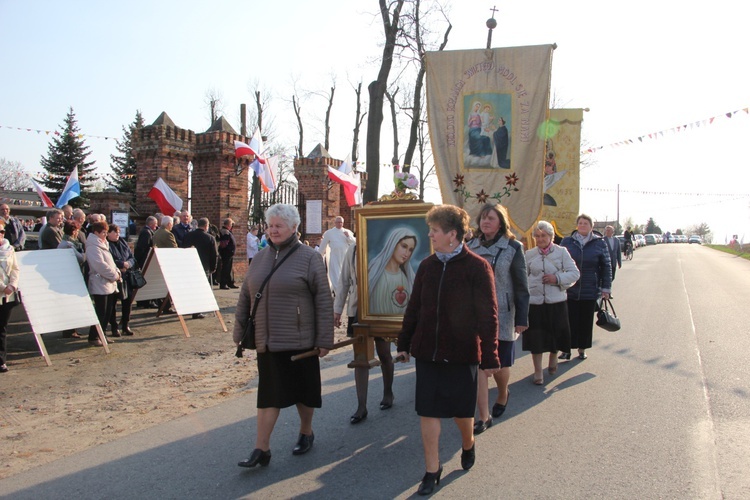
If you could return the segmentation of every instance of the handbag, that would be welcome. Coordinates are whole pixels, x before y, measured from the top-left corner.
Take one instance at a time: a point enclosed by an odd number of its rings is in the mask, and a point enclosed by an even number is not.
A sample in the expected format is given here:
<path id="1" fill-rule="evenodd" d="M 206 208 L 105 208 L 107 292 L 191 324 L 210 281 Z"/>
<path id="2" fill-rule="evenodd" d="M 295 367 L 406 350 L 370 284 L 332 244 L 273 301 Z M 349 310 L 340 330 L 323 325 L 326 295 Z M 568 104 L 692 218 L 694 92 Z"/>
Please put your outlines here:
<path id="1" fill-rule="evenodd" d="M 620 320 L 617 316 L 613 305 L 612 304 L 610 299 L 602 299 L 603 309 L 600 305 L 597 312 L 597 318 L 596 325 L 608 331 L 613 332 L 617 331 L 621 329 L 621 324 Z"/>
<path id="2" fill-rule="evenodd" d="M 136 268 L 131 268 L 125 275 L 126 280 L 132 289 L 137 289 L 141 288 L 147 284 L 147 282 L 140 270 Z"/>
<path id="3" fill-rule="evenodd" d="M 256 349 L 255 336 L 255 316 L 263 290 L 273 274 L 283 263 L 288 258 L 303 244 L 299 243 L 295 246 L 290 249 L 290 250 L 272 269 L 264 280 L 255 296 L 254 304 L 250 315 L 245 326 L 242 338 L 235 354 L 235 356 L 239 358 L 243 357 L 243 349 Z"/>

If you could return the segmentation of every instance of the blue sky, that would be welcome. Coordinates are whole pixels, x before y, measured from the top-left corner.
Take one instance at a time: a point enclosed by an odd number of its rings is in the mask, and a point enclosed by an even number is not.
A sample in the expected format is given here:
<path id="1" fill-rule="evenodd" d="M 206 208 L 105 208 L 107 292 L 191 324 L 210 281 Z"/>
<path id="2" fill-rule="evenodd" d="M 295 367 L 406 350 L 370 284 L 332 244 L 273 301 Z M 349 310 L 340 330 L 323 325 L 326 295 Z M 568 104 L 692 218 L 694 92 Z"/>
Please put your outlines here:
<path id="1" fill-rule="evenodd" d="M 277 141 L 293 146 L 297 142 L 295 121 L 290 102 L 295 85 L 302 97 L 306 153 L 323 140 L 321 114 L 326 101 L 313 93 L 326 92 L 336 78 L 331 154 L 342 159 L 350 149 L 355 100 L 352 86 L 361 80 L 364 88 L 376 75 L 382 30 L 375 0 L 354 1 L 339 0 L 260 2 L 170 0 L 125 2 L 0 0 L 0 127 L 0 157 L 21 161 L 30 173 L 40 171 L 39 158 L 47 152 L 48 136 L 5 127 L 54 130 L 62 123 L 69 106 L 73 106 L 83 134 L 118 137 L 140 108 L 148 124 L 165 110 L 179 126 L 199 132 L 209 127 L 205 95 L 211 87 L 222 93 L 227 119 L 238 128 L 240 103 L 251 105 L 254 81 L 274 95 L 270 107 Z M 557 106 L 589 108 L 582 128 L 586 146 L 604 146 L 750 106 L 743 21 L 750 10 L 742 1 L 718 0 L 709 5 L 663 0 L 657 2 L 640 0 L 614 5 L 608 2 L 539 0 L 498 4 L 493 47 L 557 43 L 551 79 Z M 742 113 L 704 126 L 628 146 L 603 148 L 581 174 L 581 209 L 597 219 L 614 218 L 618 209 L 614 190 L 620 185 L 620 221 L 632 216 L 638 224 L 653 216 L 665 231 L 707 221 L 720 241 L 733 232 L 750 235 L 750 201 L 745 146 L 750 128 L 750 116 Z M 486 41 L 485 23 L 493 2 L 465 0 L 453 3 L 449 16 L 453 24 L 448 49 L 482 48 Z M 86 140 L 102 174 L 107 172 L 115 141 L 91 137 Z M 390 125 L 385 120 L 381 158 L 390 159 Z M 427 195 L 439 202 L 436 188 Z"/>

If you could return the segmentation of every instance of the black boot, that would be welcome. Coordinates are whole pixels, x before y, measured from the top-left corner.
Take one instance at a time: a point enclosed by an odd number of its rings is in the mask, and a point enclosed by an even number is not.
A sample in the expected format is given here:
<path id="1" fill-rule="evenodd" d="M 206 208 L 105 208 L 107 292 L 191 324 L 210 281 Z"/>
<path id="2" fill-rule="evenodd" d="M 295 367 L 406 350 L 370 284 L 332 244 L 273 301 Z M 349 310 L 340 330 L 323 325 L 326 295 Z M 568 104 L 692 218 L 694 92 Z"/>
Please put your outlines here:
<path id="1" fill-rule="evenodd" d="M 443 470 L 442 465 L 440 465 L 438 470 L 434 473 L 426 472 L 418 489 L 417 494 L 423 496 L 432 494 L 434 490 L 436 485 L 439 485 L 441 475 Z"/>

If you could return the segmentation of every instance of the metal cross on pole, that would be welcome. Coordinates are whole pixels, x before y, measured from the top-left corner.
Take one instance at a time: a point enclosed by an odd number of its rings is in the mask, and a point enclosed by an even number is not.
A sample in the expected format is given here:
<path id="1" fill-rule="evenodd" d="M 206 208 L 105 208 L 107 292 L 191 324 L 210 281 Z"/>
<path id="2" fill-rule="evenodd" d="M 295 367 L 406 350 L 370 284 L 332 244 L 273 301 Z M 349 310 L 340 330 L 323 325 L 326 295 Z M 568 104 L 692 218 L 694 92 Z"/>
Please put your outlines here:
<path id="1" fill-rule="evenodd" d="M 498 11 L 494 5 L 491 11 L 493 16 L 486 21 L 486 25 L 488 29 L 488 33 L 487 44 L 486 48 L 489 49 L 491 48 L 492 33 L 493 29 L 497 27 L 497 22 L 494 18 L 494 14 Z"/>

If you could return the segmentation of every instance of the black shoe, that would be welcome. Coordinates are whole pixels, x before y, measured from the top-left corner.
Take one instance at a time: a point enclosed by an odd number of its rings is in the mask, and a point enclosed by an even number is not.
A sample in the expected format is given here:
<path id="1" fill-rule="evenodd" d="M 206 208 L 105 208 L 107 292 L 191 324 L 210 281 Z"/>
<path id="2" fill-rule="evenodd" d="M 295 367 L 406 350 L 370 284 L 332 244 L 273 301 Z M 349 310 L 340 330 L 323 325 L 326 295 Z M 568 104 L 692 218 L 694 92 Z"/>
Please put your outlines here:
<path id="1" fill-rule="evenodd" d="M 271 458 L 271 454 L 270 450 L 266 451 L 263 451 L 259 449 L 254 449 L 250 457 L 250 458 L 238 462 L 238 466 L 248 468 L 254 467 L 259 464 L 264 467 L 269 465 Z"/>
<path id="2" fill-rule="evenodd" d="M 569 352 L 562 352 L 558 357 L 559 360 L 570 360 L 571 358 L 571 353 Z"/>
<path id="3" fill-rule="evenodd" d="M 485 421 L 479 420 L 475 421 L 473 433 L 476 435 L 483 433 L 484 431 L 488 429 L 492 426 L 493 422 L 492 418 Z"/>
<path id="4" fill-rule="evenodd" d="M 128 325 L 121 325 L 120 327 L 122 335 L 127 336 L 132 336 L 134 335 L 134 331 L 130 329 Z"/>
<path id="5" fill-rule="evenodd" d="M 6 364 L 2 364 L 1 366 L 0 364 L 0 373 L 5 373 L 9 371 L 9 370 Z"/>
<path id="6" fill-rule="evenodd" d="M 392 408 L 392 403 L 387 403 L 384 402 L 380 403 L 380 410 L 387 410 L 391 408 Z"/>
<path id="7" fill-rule="evenodd" d="M 577 357 L 579 360 L 583 360 L 587 359 L 588 355 L 584 353 L 580 353 Z"/>
<path id="8" fill-rule="evenodd" d="M 231 284 L 227 286 L 231 289 L 238 289 L 241 287 L 234 285 L 236 284 Z"/>
<path id="9" fill-rule="evenodd" d="M 314 435 L 312 432 L 309 436 L 304 434 L 299 435 L 298 441 L 293 450 L 293 455 L 301 455 L 306 453 L 312 448 L 314 440 Z"/>
<path id="10" fill-rule="evenodd" d="M 204 319 L 205 317 L 205 315 L 201 313 L 196 313 L 192 315 L 193 320 L 194 319 Z"/>
<path id="11" fill-rule="evenodd" d="M 354 425 L 359 423 L 367 419 L 368 413 L 366 410 L 362 415 L 358 415 L 356 414 L 351 416 L 350 419 L 350 424 Z"/>
<path id="12" fill-rule="evenodd" d="M 116 326 L 111 326 L 111 336 L 114 337 L 121 337 L 121 334 Z"/>
<path id="13" fill-rule="evenodd" d="M 231 289 L 227 286 L 220 286 L 221 291 L 222 290 L 226 290 Z"/>
<path id="14" fill-rule="evenodd" d="M 436 485 L 439 485 L 441 476 L 443 469 L 441 464 L 438 469 L 435 473 L 426 472 L 418 489 L 417 494 L 423 496 L 432 494 L 434 490 Z"/>
<path id="15" fill-rule="evenodd" d="M 508 395 L 506 399 L 506 403 L 505 405 L 497 403 L 494 404 L 491 413 L 493 418 L 498 418 L 505 412 L 509 397 L 510 393 L 508 389 Z"/>
<path id="16" fill-rule="evenodd" d="M 172 310 L 174 309 L 169 308 L 162 313 L 165 314 L 176 314 L 176 311 Z"/>
<path id="17" fill-rule="evenodd" d="M 467 450 L 462 449 L 461 460 L 461 465 L 464 470 L 468 470 L 472 468 L 475 462 L 475 444 L 473 444 L 471 448 Z"/>

